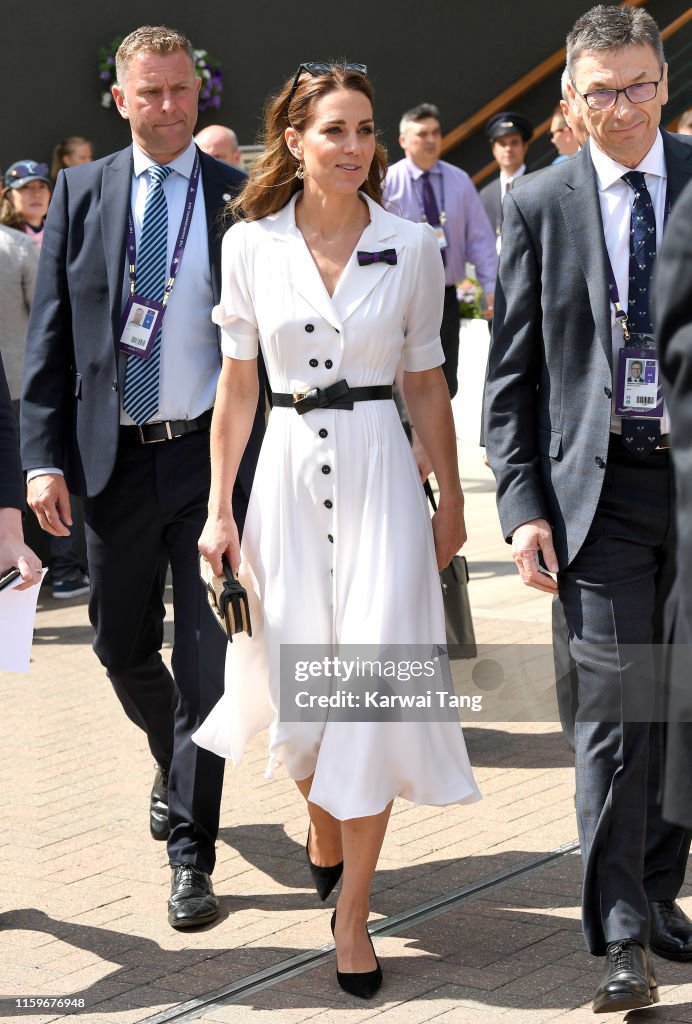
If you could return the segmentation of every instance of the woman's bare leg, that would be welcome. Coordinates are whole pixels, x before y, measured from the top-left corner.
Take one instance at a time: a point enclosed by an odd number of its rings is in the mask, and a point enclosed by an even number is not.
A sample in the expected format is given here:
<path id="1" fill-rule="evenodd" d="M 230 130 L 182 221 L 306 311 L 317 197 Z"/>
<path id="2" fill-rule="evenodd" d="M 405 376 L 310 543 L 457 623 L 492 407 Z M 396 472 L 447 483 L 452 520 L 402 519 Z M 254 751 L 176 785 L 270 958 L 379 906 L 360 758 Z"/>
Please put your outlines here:
<path id="1" fill-rule="evenodd" d="M 316 866 L 327 867 L 339 864 L 343 860 L 341 829 L 342 823 L 322 808 L 308 800 L 313 778 L 312 775 L 304 780 L 296 780 L 297 786 L 307 803 L 311 823 L 310 836 L 310 842 L 308 852 L 311 860 Z"/>
<path id="2" fill-rule="evenodd" d="M 369 972 L 375 969 L 376 963 L 366 931 L 369 913 L 370 887 L 387 827 L 392 806 L 391 802 L 386 809 L 377 815 L 341 821 L 344 868 L 342 888 L 337 904 L 337 917 L 335 933 L 338 969 L 345 973 Z"/>

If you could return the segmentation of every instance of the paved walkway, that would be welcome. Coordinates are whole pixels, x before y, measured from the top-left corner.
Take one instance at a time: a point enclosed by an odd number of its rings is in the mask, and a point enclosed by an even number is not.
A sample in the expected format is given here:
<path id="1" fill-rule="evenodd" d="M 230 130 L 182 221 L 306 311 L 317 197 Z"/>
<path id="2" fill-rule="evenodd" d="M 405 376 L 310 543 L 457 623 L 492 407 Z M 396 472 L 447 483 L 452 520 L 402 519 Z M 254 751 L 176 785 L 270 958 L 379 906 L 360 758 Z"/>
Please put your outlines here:
<path id="1" fill-rule="evenodd" d="M 575 852 L 572 761 L 552 712 L 533 722 L 467 721 L 466 738 L 485 800 L 471 807 L 431 808 L 396 802 L 374 888 L 372 923 L 393 919 L 375 945 L 384 965 L 385 984 L 373 1002 L 363 1004 L 347 997 L 335 984 L 333 956 L 316 952 L 329 943 L 331 906 L 320 905 L 309 886 L 304 856 L 306 814 L 295 788 L 283 775 L 264 781 L 265 738 L 257 738 L 240 768 L 227 770 L 215 886 L 221 900 L 221 921 L 208 929 L 178 934 L 167 925 L 165 910 L 170 877 L 164 849 L 147 835 L 147 800 L 154 769 L 142 735 L 125 719 L 91 650 L 85 599 L 58 603 L 45 594 L 40 601 L 32 668 L 28 676 L 0 675 L 3 716 L 0 787 L 3 798 L 0 837 L 0 1020 L 23 1017 L 35 1024 L 77 1016 L 83 1024 L 133 1024 L 144 1021 L 192 1020 L 238 1024 L 352 1024 L 375 1017 L 378 1024 L 474 1024 L 480 1022 L 592 1021 L 589 1005 L 601 966 L 585 953 L 579 926 L 580 861 Z M 521 587 L 498 531 L 492 478 L 474 445 L 462 445 L 462 464 L 467 496 L 471 590 L 478 639 L 481 644 L 531 644 L 546 657 L 549 635 L 549 599 Z M 692 1021 L 691 967 L 657 960 L 662 1007 L 638 1013 L 637 1022 Z M 235 985 L 229 1003 L 212 996 Z M 41 1005 L 38 1000 L 70 1000 L 71 1006 Z M 303 954 L 305 962 L 292 968 L 286 962 Z M 567 850 L 545 862 L 546 853 Z"/>

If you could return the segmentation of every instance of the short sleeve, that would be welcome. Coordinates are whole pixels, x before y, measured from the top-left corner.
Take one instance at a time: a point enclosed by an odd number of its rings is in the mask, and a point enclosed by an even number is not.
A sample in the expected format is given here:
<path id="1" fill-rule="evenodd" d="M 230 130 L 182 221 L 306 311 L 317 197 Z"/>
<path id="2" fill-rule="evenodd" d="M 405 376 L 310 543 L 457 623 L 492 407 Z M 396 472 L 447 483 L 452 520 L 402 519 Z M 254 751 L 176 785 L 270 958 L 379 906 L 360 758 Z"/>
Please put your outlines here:
<path id="1" fill-rule="evenodd" d="M 248 285 L 246 245 L 247 230 L 245 224 L 241 222 L 230 228 L 224 237 L 222 245 L 222 279 L 221 302 L 212 309 L 212 319 L 221 329 L 221 350 L 224 355 L 235 359 L 248 360 L 256 358 L 258 353 L 258 330 L 254 306 Z"/>
<path id="2" fill-rule="evenodd" d="M 417 268 L 404 323 L 403 369 L 409 372 L 419 372 L 442 365 L 445 359 L 440 338 L 440 328 L 442 320 L 445 282 L 443 264 L 436 234 L 429 225 L 421 224 L 418 229 L 420 233 L 417 247 Z"/>

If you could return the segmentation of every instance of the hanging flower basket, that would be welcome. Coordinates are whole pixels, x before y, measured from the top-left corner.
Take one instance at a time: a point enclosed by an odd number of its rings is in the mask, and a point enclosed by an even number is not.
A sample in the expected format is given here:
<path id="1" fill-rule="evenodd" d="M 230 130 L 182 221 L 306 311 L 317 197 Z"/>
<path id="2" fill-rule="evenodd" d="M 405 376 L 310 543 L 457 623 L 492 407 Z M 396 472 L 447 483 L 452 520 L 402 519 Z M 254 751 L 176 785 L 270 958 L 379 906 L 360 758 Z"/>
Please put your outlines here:
<path id="1" fill-rule="evenodd" d="M 199 97 L 199 110 L 220 108 L 223 88 L 223 72 L 220 64 L 208 55 L 205 49 L 193 49 L 196 76 L 202 81 Z M 101 92 L 101 105 L 106 109 L 113 104 L 111 88 L 116 82 L 115 63 L 115 55 L 122 41 L 122 37 L 116 37 L 110 44 L 99 49 L 98 73 Z"/>

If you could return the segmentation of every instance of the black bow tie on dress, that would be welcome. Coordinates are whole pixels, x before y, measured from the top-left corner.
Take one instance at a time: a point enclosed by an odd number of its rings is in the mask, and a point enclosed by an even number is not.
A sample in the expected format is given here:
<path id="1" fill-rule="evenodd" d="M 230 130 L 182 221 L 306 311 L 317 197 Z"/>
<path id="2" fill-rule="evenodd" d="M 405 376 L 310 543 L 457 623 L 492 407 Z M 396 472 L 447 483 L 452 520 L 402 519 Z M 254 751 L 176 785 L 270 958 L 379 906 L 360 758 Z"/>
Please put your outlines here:
<path id="1" fill-rule="evenodd" d="M 393 265 L 397 265 L 397 254 L 395 249 L 392 248 L 377 252 L 357 251 L 357 258 L 360 266 L 367 266 L 379 262 Z"/>

